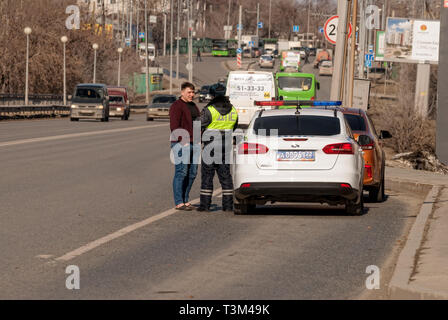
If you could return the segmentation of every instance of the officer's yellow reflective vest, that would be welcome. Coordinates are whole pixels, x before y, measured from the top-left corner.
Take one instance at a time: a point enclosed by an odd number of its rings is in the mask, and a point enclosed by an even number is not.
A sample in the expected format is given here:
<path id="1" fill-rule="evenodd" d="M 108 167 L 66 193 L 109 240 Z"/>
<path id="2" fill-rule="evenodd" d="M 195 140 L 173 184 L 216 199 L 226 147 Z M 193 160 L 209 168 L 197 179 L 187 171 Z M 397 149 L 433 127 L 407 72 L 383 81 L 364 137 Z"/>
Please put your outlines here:
<path id="1" fill-rule="evenodd" d="M 237 111 L 232 105 L 232 111 L 225 115 L 221 115 L 216 109 L 214 106 L 209 106 L 208 108 L 212 116 L 212 121 L 207 127 L 207 129 L 214 130 L 226 130 L 233 129 L 237 121 L 238 116 Z"/>

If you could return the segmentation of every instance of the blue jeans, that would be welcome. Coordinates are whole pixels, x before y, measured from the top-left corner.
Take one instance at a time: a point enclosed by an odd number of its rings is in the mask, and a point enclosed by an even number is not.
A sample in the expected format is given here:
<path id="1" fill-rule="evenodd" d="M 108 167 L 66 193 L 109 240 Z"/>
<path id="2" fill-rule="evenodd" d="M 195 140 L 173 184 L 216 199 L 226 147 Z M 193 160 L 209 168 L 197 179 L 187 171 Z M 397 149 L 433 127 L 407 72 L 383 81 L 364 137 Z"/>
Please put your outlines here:
<path id="1" fill-rule="evenodd" d="M 197 174 L 200 151 L 201 147 L 199 143 L 194 145 L 191 143 L 185 146 L 181 146 L 178 142 L 172 142 L 171 145 L 173 152 L 175 163 L 175 172 L 173 180 L 173 187 L 174 201 L 176 206 L 180 204 L 189 202 L 189 194 L 192 186 Z M 173 148 L 177 148 L 174 151 Z"/>

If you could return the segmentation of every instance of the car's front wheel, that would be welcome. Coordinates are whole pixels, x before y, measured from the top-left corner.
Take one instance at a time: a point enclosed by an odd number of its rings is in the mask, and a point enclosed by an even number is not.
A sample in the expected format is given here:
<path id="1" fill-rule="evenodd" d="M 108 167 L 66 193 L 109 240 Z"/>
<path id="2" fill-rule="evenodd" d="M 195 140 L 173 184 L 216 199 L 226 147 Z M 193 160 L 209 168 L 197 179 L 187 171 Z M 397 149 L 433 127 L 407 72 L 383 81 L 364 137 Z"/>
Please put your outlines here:
<path id="1" fill-rule="evenodd" d="M 153 121 L 154 119 L 155 118 L 147 117 L 147 121 Z"/>

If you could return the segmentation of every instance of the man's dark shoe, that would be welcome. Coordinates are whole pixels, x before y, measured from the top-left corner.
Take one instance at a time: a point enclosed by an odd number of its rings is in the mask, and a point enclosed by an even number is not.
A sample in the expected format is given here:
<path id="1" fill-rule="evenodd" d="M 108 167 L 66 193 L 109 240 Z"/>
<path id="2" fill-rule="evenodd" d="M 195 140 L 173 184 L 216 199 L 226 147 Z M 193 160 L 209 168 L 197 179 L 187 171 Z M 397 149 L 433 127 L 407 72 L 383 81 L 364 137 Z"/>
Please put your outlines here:
<path id="1" fill-rule="evenodd" d="M 196 210 L 202 212 L 210 212 L 210 208 L 204 207 L 203 206 L 199 206 Z"/>

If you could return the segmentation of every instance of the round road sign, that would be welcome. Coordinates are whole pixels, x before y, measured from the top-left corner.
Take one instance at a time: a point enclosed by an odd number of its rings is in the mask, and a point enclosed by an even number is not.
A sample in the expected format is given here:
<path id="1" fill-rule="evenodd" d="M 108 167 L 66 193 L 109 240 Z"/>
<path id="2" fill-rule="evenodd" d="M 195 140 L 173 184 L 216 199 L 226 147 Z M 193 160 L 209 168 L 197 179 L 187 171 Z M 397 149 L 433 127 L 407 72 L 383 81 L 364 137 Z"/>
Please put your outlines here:
<path id="1" fill-rule="evenodd" d="M 337 35 L 338 21 L 338 16 L 336 15 L 331 17 L 326 21 L 324 28 L 324 33 L 325 37 L 330 43 L 335 44 L 336 44 Z M 352 26 L 350 22 L 349 27 L 349 33 L 348 37 L 350 38 L 352 31 Z"/>

